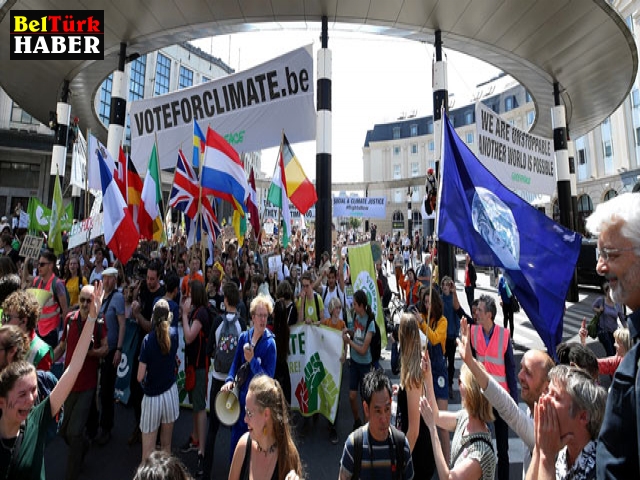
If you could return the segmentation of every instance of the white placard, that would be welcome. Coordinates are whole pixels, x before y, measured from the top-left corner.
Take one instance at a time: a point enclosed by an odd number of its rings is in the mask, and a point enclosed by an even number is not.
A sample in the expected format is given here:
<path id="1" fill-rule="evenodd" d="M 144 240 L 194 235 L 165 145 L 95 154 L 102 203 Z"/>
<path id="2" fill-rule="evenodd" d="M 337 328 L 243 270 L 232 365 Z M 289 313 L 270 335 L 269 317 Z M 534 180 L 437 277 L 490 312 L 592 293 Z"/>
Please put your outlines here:
<path id="1" fill-rule="evenodd" d="M 528 133 L 512 125 L 480 102 L 476 104 L 477 157 L 484 166 L 510 190 L 523 190 L 537 194 L 554 195 L 556 188 L 556 178 L 553 140 Z"/>
<path id="2" fill-rule="evenodd" d="M 72 248 L 85 243 L 103 234 L 103 212 L 96 214 L 96 215 L 82 221 L 78 222 L 73 225 L 69 234 L 68 248 Z"/>
<path id="3" fill-rule="evenodd" d="M 333 197 L 333 217 L 350 217 L 373 218 L 386 218 L 386 197 Z"/>

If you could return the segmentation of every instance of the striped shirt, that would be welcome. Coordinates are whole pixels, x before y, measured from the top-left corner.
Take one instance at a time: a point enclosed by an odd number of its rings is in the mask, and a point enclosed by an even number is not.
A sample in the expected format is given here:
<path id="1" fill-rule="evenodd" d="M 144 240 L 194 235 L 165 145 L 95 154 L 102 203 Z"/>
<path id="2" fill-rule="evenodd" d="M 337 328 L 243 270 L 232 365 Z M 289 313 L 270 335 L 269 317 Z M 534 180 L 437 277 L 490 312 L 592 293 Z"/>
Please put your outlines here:
<path id="1" fill-rule="evenodd" d="M 363 430 L 363 444 L 362 459 L 359 478 L 362 480 L 393 480 L 392 469 L 391 455 L 395 455 L 396 448 L 390 435 L 386 441 L 381 442 L 371 439 L 371 448 L 369 447 L 370 441 L 367 425 L 361 427 Z M 341 469 L 345 471 L 350 478 L 354 470 L 354 433 L 352 432 L 347 439 L 345 443 L 340 463 Z M 404 454 L 404 472 L 402 478 L 404 480 L 413 480 L 414 474 L 411 453 L 408 442 L 405 437 Z"/>
<path id="2" fill-rule="evenodd" d="M 467 410 L 463 409 L 458 412 L 456 427 L 451 445 L 451 460 L 457 457 L 456 464 L 460 463 L 466 459 L 470 459 L 478 461 L 482 470 L 482 475 L 481 480 L 493 480 L 495 476 L 496 456 L 490 446 L 481 441 L 470 442 L 474 437 L 481 437 L 491 442 L 491 433 L 477 433 L 464 435 L 468 421 L 468 415 Z M 462 449 L 461 454 L 457 453 Z M 456 467 L 453 464 L 451 468 Z"/>

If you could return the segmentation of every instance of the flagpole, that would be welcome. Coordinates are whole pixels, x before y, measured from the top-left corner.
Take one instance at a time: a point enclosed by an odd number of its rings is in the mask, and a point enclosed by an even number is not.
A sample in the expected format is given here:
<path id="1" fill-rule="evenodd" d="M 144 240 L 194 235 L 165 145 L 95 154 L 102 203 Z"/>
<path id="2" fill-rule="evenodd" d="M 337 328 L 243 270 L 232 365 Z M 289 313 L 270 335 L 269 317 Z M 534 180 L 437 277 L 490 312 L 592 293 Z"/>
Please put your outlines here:
<path id="1" fill-rule="evenodd" d="M 88 178 L 89 172 L 88 172 L 90 152 L 88 151 L 89 147 L 89 141 L 91 133 L 91 129 L 89 127 L 87 130 L 87 151 L 85 157 L 85 187 L 84 210 L 84 214 L 85 220 L 88 216 L 89 192 L 88 182 Z"/>
<path id="2" fill-rule="evenodd" d="M 175 183 L 175 179 L 177 167 L 177 160 L 176 163 L 176 167 L 174 167 L 174 170 L 172 178 L 171 187 L 172 188 Z M 166 207 L 165 205 L 164 217 L 165 221 L 170 207 L 169 205 L 171 203 L 168 201 Z M 184 155 L 183 148 L 183 143 L 182 141 L 180 147 L 179 151 L 183 153 Z M 167 243 L 169 243 L 169 237 L 167 234 Z M 171 194 L 171 189 L 170 192 Z"/>
<path id="3" fill-rule="evenodd" d="M 198 180 L 199 184 L 198 207 L 197 214 L 198 222 L 197 222 L 195 235 L 197 241 L 197 229 L 200 228 L 201 237 L 200 241 L 201 259 L 201 267 L 204 273 L 205 286 L 206 284 L 206 265 L 205 261 L 204 234 L 202 227 L 202 216 L 201 212 L 202 200 L 202 185 L 201 181 L 202 175 L 202 164 L 204 159 L 201 156 L 200 149 L 198 149 Z M 213 255 L 213 252 L 210 252 L 210 255 Z M 209 231 L 209 235 L 213 234 Z"/>
<path id="4" fill-rule="evenodd" d="M 159 184 L 160 196 L 159 202 L 162 202 L 162 181 L 160 165 L 160 158 L 157 137 L 157 132 L 154 132 L 154 140 L 156 151 L 156 172 Z M 165 239 L 168 243 L 168 235 L 166 227 L 166 208 L 161 209 L 164 215 L 161 219 Z M 157 242 L 160 244 L 161 242 Z M 146 173 L 149 174 L 149 172 Z"/>

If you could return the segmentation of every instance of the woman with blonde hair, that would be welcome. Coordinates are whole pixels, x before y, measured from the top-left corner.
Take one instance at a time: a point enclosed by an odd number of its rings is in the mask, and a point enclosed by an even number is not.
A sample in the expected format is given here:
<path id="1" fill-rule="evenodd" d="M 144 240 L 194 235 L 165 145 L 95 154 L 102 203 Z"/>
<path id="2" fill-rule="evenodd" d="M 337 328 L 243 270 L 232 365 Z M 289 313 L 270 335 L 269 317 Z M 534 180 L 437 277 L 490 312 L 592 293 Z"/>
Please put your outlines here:
<path id="1" fill-rule="evenodd" d="M 140 360 L 136 379 L 141 383 L 144 394 L 141 407 L 142 411 L 140 423 L 140 429 L 142 433 L 142 464 L 151 455 L 155 447 L 158 429 L 160 429 L 160 441 L 162 450 L 170 454 L 173 426 L 179 415 L 179 400 L 176 379 L 175 359 L 179 343 L 177 327 L 171 325 L 173 317 L 168 302 L 164 299 L 159 299 L 153 308 L 152 319 L 153 330 L 143 338 L 140 354 Z"/>
<path id="2" fill-rule="evenodd" d="M 439 410 L 433 391 L 428 389 L 428 396 L 420 398 L 420 410 L 423 420 L 428 425 L 433 447 L 438 476 L 441 480 L 453 477 L 480 480 L 494 480 L 497 459 L 493 449 L 488 423 L 494 420 L 492 406 L 484 396 L 475 378 L 467 366 L 463 365 L 460 372 L 459 383 L 463 409 L 453 412 Z M 436 425 L 448 431 L 455 431 L 451 447 L 451 459 L 445 459 L 440 444 Z M 427 352 L 421 362 L 426 384 L 431 386 L 431 362 Z"/>
<path id="3" fill-rule="evenodd" d="M 417 315 L 410 313 L 406 313 L 401 316 L 398 334 L 401 356 L 400 385 L 397 394 L 397 402 L 396 427 L 406 435 L 412 455 L 415 478 L 431 479 L 435 470 L 435 462 L 433 454 L 432 442 L 430 437 L 428 427 L 420 417 L 419 404 L 424 385 L 421 367 L 421 342 Z"/>
<path id="4" fill-rule="evenodd" d="M 299 478 L 303 475 L 301 459 L 291 435 L 288 414 L 288 406 L 281 387 L 277 381 L 265 375 L 258 375 L 251 380 L 246 397 L 245 420 L 248 426 L 248 432 L 241 437 L 235 449 L 228 480 L 248 480 L 252 478 L 269 478 L 273 480 L 291 480 Z"/>

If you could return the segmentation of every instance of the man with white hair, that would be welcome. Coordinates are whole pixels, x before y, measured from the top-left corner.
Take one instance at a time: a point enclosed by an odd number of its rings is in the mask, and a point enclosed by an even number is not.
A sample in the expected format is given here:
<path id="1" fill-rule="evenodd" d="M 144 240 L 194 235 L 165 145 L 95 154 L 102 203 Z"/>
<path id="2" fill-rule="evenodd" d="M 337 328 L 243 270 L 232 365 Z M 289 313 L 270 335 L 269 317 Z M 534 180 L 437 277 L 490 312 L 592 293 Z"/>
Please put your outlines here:
<path id="1" fill-rule="evenodd" d="M 598 205 L 594 213 L 587 219 L 586 226 L 591 233 L 598 235 L 598 256 L 597 271 L 609 282 L 612 299 L 616 302 L 627 305 L 633 312 L 628 321 L 630 332 L 635 341 L 640 337 L 640 193 L 625 193 Z M 638 365 L 640 358 L 640 349 L 637 344 L 625 355 L 613 378 L 605 409 L 605 415 L 598 439 L 596 460 L 597 479 L 640 478 L 639 438 L 638 419 L 640 407 Z"/>

